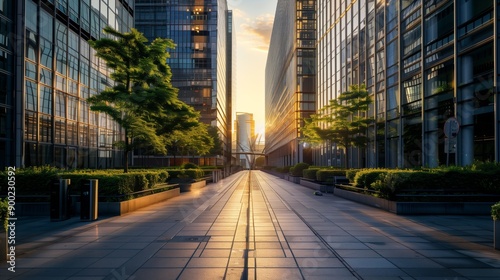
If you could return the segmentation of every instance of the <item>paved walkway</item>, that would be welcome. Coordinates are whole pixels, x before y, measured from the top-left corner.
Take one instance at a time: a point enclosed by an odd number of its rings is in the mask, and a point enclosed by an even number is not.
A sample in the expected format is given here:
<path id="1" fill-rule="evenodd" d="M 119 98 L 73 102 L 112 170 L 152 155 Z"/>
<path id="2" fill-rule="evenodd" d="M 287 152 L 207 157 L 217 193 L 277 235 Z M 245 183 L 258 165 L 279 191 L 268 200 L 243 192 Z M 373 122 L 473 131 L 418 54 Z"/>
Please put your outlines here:
<path id="1" fill-rule="evenodd" d="M 74 218 L 68 221 L 51 223 L 46 219 L 18 219 L 15 273 L 8 271 L 5 263 L 0 266 L 0 279 L 148 279 L 288 279 L 500 279 L 500 252 L 492 249 L 493 224 L 489 216 L 399 216 L 330 195 L 314 196 L 311 190 L 258 171 L 238 173 L 206 187 L 120 217 L 102 218 L 94 222 L 79 222 Z"/>

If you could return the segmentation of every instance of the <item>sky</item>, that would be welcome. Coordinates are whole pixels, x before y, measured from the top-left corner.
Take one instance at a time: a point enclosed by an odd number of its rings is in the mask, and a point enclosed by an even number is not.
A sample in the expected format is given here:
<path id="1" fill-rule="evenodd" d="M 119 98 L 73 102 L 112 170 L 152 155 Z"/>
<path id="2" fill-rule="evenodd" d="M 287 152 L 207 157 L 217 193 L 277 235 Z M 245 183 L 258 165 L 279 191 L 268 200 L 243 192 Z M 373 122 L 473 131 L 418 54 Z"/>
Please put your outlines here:
<path id="1" fill-rule="evenodd" d="M 236 38 L 236 105 L 235 112 L 252 113 L 255 121 L 255 132 L 263 137 L 265 126 L 265 68 L 269 44 L 277 2 L 277 0 L 227 0 L 229 9 L 233 10 L 234 23 Z"/>

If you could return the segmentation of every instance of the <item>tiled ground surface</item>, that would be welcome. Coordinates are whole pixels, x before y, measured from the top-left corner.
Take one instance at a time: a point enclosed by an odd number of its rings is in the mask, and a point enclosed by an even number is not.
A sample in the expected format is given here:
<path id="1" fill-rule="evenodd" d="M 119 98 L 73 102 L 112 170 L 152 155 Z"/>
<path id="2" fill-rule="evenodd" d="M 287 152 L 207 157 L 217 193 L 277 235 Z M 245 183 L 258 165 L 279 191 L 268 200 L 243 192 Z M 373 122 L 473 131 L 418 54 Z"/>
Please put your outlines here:
<path id="1" fill-rule="evenodd" d="M 258 171 L 252 171 L 252 176 L 247 172 L 241 172 L 204 188 L 120 217 L 104 218 L 92 223 L 80 222 L 74 218 L 68 221 L 51 223 L 46 219 L 19 219 L 17 228 L 16 273 L 9 272 L 5 263 L 0 266 L 0 279 L 174 279 L 429 279 L 500 279 L 500 252 L 492 249 L 493 232 L 491 218 L 487 216 L 399 216 L 329 195 L 314 196 L 311 190 Z"/>

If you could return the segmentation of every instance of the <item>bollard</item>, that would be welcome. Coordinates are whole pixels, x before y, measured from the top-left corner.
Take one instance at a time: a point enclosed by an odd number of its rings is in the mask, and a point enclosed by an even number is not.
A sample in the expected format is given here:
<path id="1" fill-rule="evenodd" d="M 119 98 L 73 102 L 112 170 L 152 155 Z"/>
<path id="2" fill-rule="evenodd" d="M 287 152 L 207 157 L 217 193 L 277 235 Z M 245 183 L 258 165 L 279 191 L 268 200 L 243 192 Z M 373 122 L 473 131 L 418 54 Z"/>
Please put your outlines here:
<path id="1" fill-rule="evenodd" d="M 92 221 L 97 220 L 98 216 L 98 179 L 90 179 L 88 180 L 84 180 L 81 187 L 80 204 L 80 217 L 82 221 Z"/>
<path id="2" fill-rule="evenodd" d="M 69 194 L 69 190 L 71 182 L 71 179 L 58 179 L 53 181 L 50 187 L 50 217 L 51 221 L 61 221 L 66 220 L 70 218 L 70 210 L 71 202 Z"/>

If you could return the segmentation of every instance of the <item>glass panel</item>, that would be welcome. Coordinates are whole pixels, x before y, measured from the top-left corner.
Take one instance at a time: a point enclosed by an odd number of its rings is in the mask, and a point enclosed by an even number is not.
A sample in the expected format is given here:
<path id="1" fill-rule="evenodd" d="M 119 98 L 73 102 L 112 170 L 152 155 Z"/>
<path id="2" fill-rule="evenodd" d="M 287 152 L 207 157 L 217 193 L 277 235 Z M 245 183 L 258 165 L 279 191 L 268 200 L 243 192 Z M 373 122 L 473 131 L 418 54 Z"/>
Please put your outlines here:
<path id="1" fill-rule="evenodd" d="M 56 118 L 55 123 L 55 142 L 61 144 L 65 144 L 66 142 L 66 128 L 65 124 L 64 119 Z"/>
<path id="2" fill-rule="evenodd" d="M 44 86 L 40 86 L 40 96 L 41 108 L 41 112 L 47 114 L 52 114 L 52 90 L 49 88 Z"/>
<path id="3" fill-rule="evenodd" d="M 26 85 L 25 91 L 26 103 L 25 108 L 28 110 L 37 111 L 38 109 L 37 98 L 38 100 L 37 91 L 37 86 L 35 83 L 28 81 L 26 81 L 25 87 Z"/>
<path id="4" fill-rule="evenodd" d="M 51 118 L 50 116 L 42 115 L 40 117 L 40 141 L 43 142 L 51 142 L 52 140 L 52 125 Z"/>
<path id="5" fill-rule="evenodd" d="M 56 111 L 55 109 L 56 116 L 61 117 L 65 117 L 66 115 L 66 105 L 65 94 L 62 92 L 57 91 L 56 94 Z"/>

